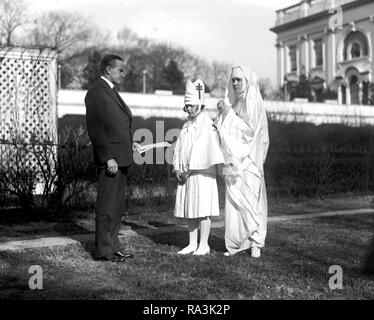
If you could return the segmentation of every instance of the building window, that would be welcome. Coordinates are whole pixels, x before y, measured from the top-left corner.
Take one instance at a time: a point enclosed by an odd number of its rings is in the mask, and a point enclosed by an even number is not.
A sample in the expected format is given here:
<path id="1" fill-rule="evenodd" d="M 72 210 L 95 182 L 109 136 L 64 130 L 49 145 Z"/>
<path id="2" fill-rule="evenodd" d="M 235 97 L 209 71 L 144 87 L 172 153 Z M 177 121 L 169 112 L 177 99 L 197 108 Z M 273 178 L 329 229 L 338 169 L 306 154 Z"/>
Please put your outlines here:
<path id="1" fill-rule="evenodd" d="M 322 39 L 319 39 L 314 41 L 314 48 L 315 62 L 315 66 L 318 67 L 323 66 L 323 46 Z"/>
<path id="2" fill-rule="evenodd" d="M 364 81 L 363 83 L 362 92 L 362 101 L 363 105 L 368 105 L 369 103 L 369 83 L 368 81 Z"/>
<path id="3" fill-rule="evenodd" d="M 342 104 L 347 104 L 346 97 L 346 86 L 342 85 L 341 87 L 342 99 Z"/>
<path id="4" fill-rule="evenodd" d="M 290 70 L 292 72 L 296 72 L 297 70 L 297 57 L 296 46 L 292 46 L 290 47 L 289 48 L 289 52 Z"/>
<path id="5" fill-rule="evenodd" d="M 366 36 L 362 32 L 357 31 L 353 32 L 350 32 L 344 41 L 343 56 L 344 61 L 356 58 L 368 56 L 369 54 L 369 45 Z"/>
<path id="6" fill-rule="evenodd" d="M 351 54 L 352 58 L 359 58 L 361 55 L 361 48 L 359 44 L 357 43 L 353 43 L 351 51 Z"/>
<path id="7" fill-rule="evenodd" d="M 350 80 L 350 88 L 351 104 L 358 105 L 360 104 L 360 97 L 359 93 L 360 91 L 359 82 L 358 78 L 354 75 L 353 75 Z"/>

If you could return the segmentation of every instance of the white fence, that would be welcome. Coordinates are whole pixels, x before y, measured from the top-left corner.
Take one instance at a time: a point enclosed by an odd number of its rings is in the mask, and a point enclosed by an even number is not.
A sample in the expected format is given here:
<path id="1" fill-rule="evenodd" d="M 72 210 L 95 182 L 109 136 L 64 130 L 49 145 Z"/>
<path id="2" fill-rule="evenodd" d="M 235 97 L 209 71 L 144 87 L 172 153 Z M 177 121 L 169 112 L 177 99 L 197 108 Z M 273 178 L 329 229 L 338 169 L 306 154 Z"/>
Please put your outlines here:
<path id="1" fill-rule="evenodd" d="M 272 101 L 265 101 L 265 107 L 269 118 L 276 120 L 287 122 L 308 122 L 316 124 L 329 123 L 340 123 L 353 126 L 364 125 L 374 125 L 374 106 L 345 105 L 314 103 L 303 103 Z M 128 93 L 121 93 L 121 96 L 131 109 L 134 116 L 138 116 L 143 118 L 158 117 L 178 118 L 182 119 L 186 118 L 186 113 L 183 112 L 184 100 L 184 96 L 170 95 L 172 96 L 150 94 Z M 68 114 L 76 114 L 85 115 L 85 111 L 84 98 L 87 91 L 60 90 L 58 94 L 58 116 L 61 117 Z M 216 104 L 219 99 L 213 98 L 206 98 L 206 109 L 212 118 L 216 116 Z"/>
<path id="2" fill-rule="evenodd" d="M 126 103 L 130 108 L 134 116 L 145 118 L 156 117 L 181 118 L 181 119 L 186 118 L 186 114 L 183 110 L 184 104 L 184 97 L 177 95 L 161 95 L 151 94 L 125 93 L 121 92 L 120 94 Z M 60 90 L 58 96 L 58 113 L 59 117 L 69 114 L 76 114 L 85 115 L 85 110 L 84 99 L 87 91 Z M 217 102 L 217 99 L 206 99 L 206 108 L 213 118 L 215 115 L 215 106 Z"/>

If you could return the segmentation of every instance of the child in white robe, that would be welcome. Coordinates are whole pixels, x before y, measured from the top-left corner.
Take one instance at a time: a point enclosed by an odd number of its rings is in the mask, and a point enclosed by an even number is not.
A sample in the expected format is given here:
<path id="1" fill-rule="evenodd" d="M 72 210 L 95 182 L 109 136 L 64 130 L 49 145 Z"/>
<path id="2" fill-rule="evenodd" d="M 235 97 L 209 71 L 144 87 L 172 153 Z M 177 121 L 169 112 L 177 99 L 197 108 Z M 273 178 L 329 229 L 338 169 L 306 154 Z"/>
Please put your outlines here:
<path id="1" fill-rule="evenodd" d="M 208 242 L 211 224 L 210 216 L 219 216 L 219 211 L 218 192 L 216 179 L 217 165 L 223 163 L 223 155 L 220 148 L 218 132 L 213 125 L 213 121 L 209 117 L 203 110 L 204 106 L 204 84 L 200 79 L 192 83 L 189 79 L 186 86 L 185 103 L 184 109 L 189 115 L 189 120 L 184 124 L 176 143 L 173 160 L 174 167 L 179 184 L 177 188 L 176 202 L 174 216 L 188 219 L 189 241 L 189 245 L 177 253 L 182 254 L 206 255 L 210 253 L 210 248 Z M 200 241 L 198 244 L 198 229 L 200 229 Z"/>

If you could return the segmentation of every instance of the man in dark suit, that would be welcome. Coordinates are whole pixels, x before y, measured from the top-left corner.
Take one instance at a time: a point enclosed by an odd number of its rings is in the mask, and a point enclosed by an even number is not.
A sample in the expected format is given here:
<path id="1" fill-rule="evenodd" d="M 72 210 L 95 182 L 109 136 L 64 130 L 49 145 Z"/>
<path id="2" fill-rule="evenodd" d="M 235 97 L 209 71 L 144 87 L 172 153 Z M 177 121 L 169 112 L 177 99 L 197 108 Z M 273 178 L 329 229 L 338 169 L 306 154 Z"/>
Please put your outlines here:
<path id="1" fill-rule="evenodd" d="M 122 58 L 116 55 L 106 55 L 101 62 L 101 77 L 88 91 L 85 98 L 87 127 L 89 136 L 93 146 L 94 161 L 98 168 L 98 186 L 96 210 L 95 258 L 99 260 L 121 262 L 133 255 L 121 252 L 118 236 L 122 220 L 122 214 L 125 204 L 125 194 L 126 180 L 128 169 L 133 163 L 133 147 L 131 126 L 132 122 L 132 114 L 129 108 L 119 95 L 115 88 L 125 76 L 125 67 Z"/>

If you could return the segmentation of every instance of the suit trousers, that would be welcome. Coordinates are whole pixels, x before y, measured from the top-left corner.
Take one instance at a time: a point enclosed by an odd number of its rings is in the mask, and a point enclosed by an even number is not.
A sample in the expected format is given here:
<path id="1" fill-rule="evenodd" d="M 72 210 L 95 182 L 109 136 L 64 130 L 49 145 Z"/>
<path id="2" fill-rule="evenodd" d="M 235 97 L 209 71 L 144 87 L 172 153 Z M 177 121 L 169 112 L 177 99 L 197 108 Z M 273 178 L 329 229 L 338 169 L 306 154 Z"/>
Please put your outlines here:
<path id="1" fill-rule="evenodd" d="M 98 168 L 98 184 L 96 210 L 95 225 L 95 255 L 97 259 L 105 256 L 109 256 L 116 252 L 120 251 L 120 245 L 118 237 L 119 232 L 122 222 L 122 215 L 125 209 L 125 195 L 128 167 L 120 167 L 115 175 L 111 175 L 106 172 L 105 168 Z"/>

